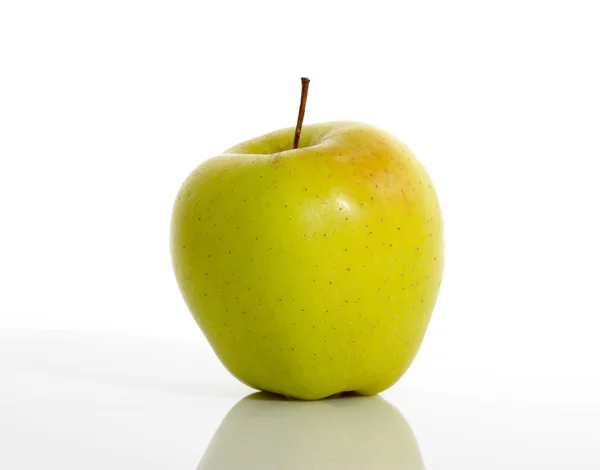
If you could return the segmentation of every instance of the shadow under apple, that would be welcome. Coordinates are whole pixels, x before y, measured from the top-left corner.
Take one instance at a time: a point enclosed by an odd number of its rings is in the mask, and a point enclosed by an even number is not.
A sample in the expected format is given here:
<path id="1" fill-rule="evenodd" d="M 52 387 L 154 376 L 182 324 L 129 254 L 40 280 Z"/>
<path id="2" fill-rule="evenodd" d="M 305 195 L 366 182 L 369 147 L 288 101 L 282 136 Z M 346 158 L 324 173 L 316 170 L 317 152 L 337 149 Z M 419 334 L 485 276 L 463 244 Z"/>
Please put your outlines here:
<path id="1" fill-rule="evenodd" d="M 307 402 L 287 400 L 267 393 L 259 392 L 246 397 L 238 402 L 229 412 L 216 432 L 198 466 L 197 470 L 364 470 L 423 470 L 424 466 L 418 445 L 410 427 L 400 412 L 390 403 L 378 396 L 364 397 L 350 395 L 314 402 Z"/>

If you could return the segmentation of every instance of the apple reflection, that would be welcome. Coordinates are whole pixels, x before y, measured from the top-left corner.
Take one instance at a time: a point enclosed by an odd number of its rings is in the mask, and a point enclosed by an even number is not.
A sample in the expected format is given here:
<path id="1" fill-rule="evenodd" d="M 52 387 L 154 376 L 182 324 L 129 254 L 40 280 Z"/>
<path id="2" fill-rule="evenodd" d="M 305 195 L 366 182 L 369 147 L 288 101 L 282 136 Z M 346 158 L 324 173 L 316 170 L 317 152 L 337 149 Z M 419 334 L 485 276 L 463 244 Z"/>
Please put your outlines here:
<path id="1" fill-rule="evenodd" d="M 313 402 L 291 401 L 260 392 L 246 397 L 237 403 L 229 412 L 216 432 L 196 470 L 378 470 L 423 470 L 424 466 L 418 445 L 410 427 L 399 411 L 391 404 L 378 396 L 370 397 L 348 396 Z"/>

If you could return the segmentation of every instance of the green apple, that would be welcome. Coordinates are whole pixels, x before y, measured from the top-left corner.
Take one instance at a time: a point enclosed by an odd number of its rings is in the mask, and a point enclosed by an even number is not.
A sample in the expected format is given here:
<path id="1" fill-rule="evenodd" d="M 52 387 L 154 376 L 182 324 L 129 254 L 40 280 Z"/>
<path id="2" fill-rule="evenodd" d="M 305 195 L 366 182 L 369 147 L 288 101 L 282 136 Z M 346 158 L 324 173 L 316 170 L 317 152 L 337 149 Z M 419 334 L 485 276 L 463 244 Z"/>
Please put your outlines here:
<path id="1" fill-rule="evenodd" d="M 333 122 L 303 127 L 298 149 L 292 148 L 294 128 L 283 129 L 240 144 L 199 165 L 185 181 L 177 197 L 172 214 L 171 249 L 176 278 L 187 305 L 221 361 L 236 378 L 253 388 L 311 401 L 349 390 L 368 395 L 383 391 L 396 382 L 408 368 L 420 347 L 439 291 L 443 269 L 443 224 L 438 199 L 427 171 L 404 144 L 382 130 L 358 122 Z"/>
<path id="2" fill-rule="evenodd" d="M 245 398 L 238 402 L 226 416 L 213 438 L 196 470 L 242 469 L 247 470 L 299 470 L 316 469 L 339 470 L 387 469 L 424 470 L 424 465 L 418 444 L 407 422 L 396 408 L 380 397 L 348 397 L 316 402 L 274 400 L 262 392 Z"/>

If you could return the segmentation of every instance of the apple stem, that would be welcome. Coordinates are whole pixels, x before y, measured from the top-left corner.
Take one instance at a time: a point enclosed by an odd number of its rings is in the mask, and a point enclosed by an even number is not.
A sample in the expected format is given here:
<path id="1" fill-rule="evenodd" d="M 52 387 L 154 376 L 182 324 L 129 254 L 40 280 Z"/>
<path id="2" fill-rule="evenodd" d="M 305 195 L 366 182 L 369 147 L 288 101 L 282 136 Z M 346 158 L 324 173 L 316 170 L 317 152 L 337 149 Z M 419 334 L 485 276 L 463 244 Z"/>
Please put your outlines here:
<path id="1" fill-rule="evenodd" d="M 293 148 L 296 149 L 298 148 L 301 131 L 304 118 L 307 98 L 309 84 L 310 80 L 305 77 L 301 78 L 302 85 L 301 98 L 300 105 L 294 139 Z"/>

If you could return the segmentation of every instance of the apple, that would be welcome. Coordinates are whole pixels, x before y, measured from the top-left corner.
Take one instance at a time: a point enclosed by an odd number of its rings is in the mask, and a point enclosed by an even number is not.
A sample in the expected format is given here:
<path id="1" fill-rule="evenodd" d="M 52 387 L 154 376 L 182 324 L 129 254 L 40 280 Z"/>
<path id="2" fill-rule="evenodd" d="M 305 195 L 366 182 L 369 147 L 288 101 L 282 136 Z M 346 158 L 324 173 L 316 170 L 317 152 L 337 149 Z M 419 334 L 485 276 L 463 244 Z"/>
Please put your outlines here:
<path id="1" fill-rule="evenodd" d="M 348 391 L 366 395 L 377 394 L 394 384 L 410 366 L 423 340 L 439 291 L 443 270 L 443 223 L 438 198 L 427 172 L 407 146 L 383 130 L 358 122 L 333 122 L 303 126 L 297 148 L 293 148 L 295 128 L 282 129 L 237 145 L 199 165 L 184 182 L 174 204 L 171 229 L 171 252 L 176 278 L 186 304 L 220 360 L 235 377 L 251 387 L 299 399 L 313 400 Z"/>
<path id="2" fill-rule="evenodd" d="M 276 400 L 263 393 L 258 393 L 243 399 L 235 405 L 225 418 L 210 443 L 196 470 L 244 469 L 249 470 L 301 470 L 321 468 L 330 470 L 389 469 L 424 470 L 424 465 L 418 444 L 408 423 L 395 407 L 380 397 L 350 397 L 314 402 Z"/>

